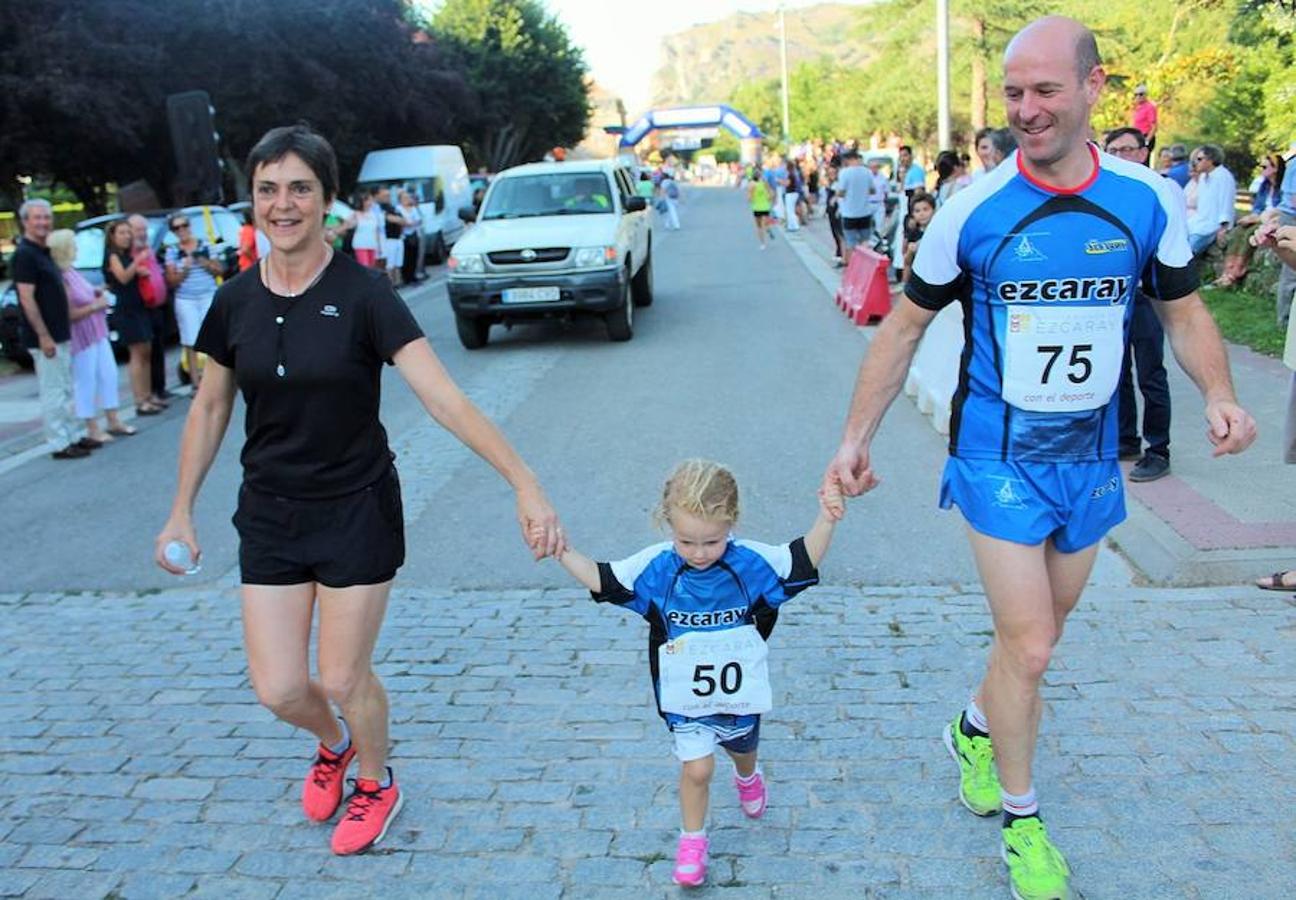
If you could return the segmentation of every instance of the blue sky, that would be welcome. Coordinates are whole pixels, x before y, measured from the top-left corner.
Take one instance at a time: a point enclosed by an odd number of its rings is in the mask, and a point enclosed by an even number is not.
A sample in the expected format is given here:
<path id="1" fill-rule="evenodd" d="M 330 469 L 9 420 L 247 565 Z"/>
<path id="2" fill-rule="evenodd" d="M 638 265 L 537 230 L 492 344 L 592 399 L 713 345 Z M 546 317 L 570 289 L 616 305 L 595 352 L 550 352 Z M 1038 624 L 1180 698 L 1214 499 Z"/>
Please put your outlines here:
<path id="1" fill-rule="evenodd" d="M 658 48 L 662 38 L 700 23 L 712 22 L 738 11 L 769 13 L 777 9 L 778 0 L 644 0 L 640 2 L 625 0 L 544 0 L 549 9 L 566 25 L 573 42 L 584 49 L 586 60 L 596 81 L 623 97 L 631 117 L 638 115 L 649 100 L 651 76 L 658 64 Z M 821 4 L 824 0 L 784 0 L 783 5 L 790 15 L 796 8 Z M 858 5 L 869 0 L 835 0 L 845 5 Z"/>

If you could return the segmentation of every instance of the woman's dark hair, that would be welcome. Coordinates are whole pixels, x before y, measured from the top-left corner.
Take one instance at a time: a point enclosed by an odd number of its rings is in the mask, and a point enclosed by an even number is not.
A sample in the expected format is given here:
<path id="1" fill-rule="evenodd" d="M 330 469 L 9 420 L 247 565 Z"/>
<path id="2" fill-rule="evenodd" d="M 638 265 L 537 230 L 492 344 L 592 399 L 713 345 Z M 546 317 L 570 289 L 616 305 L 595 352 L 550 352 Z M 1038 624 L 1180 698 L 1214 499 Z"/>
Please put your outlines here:
<path id="1" fill-rule="evenodd" d="M 1272 154 L 1269 158 L 1274 165 L 1274 172 L 1272 178 L 1272 184 L 1275 189 L 1280 188 L 1285 177 L 1286 163 L 1284 157 L 1280 154 Z"/>
<path id="2" fill-rule="evenodd" d="M 109 223 L 105 228 L 105 245 L 107 253 L 117 252 L 118 248 L 114 245 L 114 233 L 120 228 L 124 227 L 130 230 L 130 224 L 127 219 L 123 218 Z"/>
<path id="3" fill-rule="evenodd" d="M 339 179 L 337 161 L 333 149 L 326 139 L 302 122 L 295 125 L 278 127 L 270 130 L 259 140 L 249 153 L 245 168 L 251 189 L 258 168 L 263 165 L 280 161 L 290 153 L 299 157 L 312 171 L 321 184 L 326 204 L 330 202 L 337 196 Z"/>
<path id="4" fill-rule="evenodd" d="M 249 206 L 243 209 L 242 213 L 243 223 L 247 225 L 255 225 L 255 220 L 253 208 Z"/>

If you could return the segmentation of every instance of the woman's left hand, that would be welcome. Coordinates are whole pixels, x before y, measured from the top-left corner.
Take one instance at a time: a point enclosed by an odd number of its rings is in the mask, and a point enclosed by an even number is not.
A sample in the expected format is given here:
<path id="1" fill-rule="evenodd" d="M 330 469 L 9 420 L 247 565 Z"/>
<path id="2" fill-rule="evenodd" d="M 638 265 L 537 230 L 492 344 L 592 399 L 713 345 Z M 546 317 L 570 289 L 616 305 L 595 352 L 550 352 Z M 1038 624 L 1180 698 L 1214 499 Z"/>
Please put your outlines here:
<path id="1" fill-rule="evenodd" d="M 521 488 L 517 493 L 517 513 L 524 540 L 537 560 L 550 556 L 560 556 L 566 548 L 565 535 L 556 513 L 539 485 Z"/>

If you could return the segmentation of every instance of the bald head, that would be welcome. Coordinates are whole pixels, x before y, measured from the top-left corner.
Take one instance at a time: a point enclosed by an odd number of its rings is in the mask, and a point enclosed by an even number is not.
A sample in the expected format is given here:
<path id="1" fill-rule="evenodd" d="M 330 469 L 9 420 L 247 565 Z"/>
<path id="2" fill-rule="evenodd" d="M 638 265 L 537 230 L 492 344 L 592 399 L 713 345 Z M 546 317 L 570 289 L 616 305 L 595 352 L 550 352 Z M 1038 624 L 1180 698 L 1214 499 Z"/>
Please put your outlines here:
<path id="1" fill-rule="evenodd" d="M 1015 56 L 1043 56 L 1055 59 L 1066 57 L 1073 58 L 1076 73 L 1080 81 L 1085 80 L 1096 66 L 1101 65 L 1096 40 L 1092 32 L 1077 20 L 1063 16 L 1045 16 L 1030 23 L 1018 32 L 1010 41 L 1005 50 L 1004 58 L 1006 66 Z"/>

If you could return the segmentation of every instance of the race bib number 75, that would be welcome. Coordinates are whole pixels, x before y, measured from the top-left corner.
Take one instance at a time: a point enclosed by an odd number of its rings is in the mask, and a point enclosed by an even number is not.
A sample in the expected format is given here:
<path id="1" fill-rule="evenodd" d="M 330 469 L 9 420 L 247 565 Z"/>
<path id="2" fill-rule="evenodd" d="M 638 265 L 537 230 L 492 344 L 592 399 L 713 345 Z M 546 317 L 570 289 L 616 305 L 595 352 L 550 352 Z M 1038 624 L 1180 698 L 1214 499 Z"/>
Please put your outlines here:
<path id="1" fill-rule="evenodd" d="M 1124 351 L 1124 305 L 1070 307 L 1010 306 L 1006 310 L 1002 395 L 1004 401 L 1019 409 L 1046 412 L 1071 412 L 1097 409 L 1109 401 L 1118 384 Z"/>
<path id="2" fill-rule="evenodd" d="M 748 715 L 766 712 L 772 708 L 772 695 L 767 666 L 767 646 L 753 625 L 711 632 L 690 632 L 663 644 L 658 650 L 661 707 L 664 711 L 692 717 L 716 714 Z"/>

